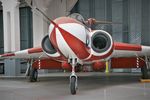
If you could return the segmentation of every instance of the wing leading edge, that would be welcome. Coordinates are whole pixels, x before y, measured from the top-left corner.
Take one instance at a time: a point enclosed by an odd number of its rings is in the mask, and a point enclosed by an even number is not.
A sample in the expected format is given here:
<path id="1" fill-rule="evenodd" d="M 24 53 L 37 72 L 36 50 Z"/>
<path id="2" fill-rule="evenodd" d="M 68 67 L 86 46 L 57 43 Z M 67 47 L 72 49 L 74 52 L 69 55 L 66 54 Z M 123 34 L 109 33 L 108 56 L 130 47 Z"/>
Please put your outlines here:
<path id="1" fill-rule="evenodd" d="M 31 48 L 19 51 L 12 53 L 7 53 L 0 55 L 0 59 L 5 59 L 10 58 L 14 59 L 12 58 L 18 59 L 16 58 L 29 59 L 33 58 L 31 59 L 35 58 L 33 59 L 40 58 L 48 58 L 48 57 L 43 51 L 41 47 L 37 47 L 35 48 Z"/>
<path id="2" fill-rule="evenodd" d="M 113 58 L 122 57 L 130 57 L 145 56 L 150 56 L 150 46 L 144 46 L 135 44 L 131 44 L 125 43 L 115 42 L 114 45 L 114 51 L 111 57 Z M 37 47 L 35 48 L 31 48 L 19 51 L 12 53 L 7 53 L 0 55 L 0 59 L 15 58 L 30 59 L 48 58 L 48 57 L 43 51 L 41 47 Z"/>
<path id="3" fill-rule="evenodd" d="M 131 44 L 125 43 L 115 42 L 114 45 L 114 51 L 112 55 L 112 57 L 116 58 L 119 57 L 130 57 L 145 56 L 150 56 L 150 46 L 144 46 L 135 44 Z"/>

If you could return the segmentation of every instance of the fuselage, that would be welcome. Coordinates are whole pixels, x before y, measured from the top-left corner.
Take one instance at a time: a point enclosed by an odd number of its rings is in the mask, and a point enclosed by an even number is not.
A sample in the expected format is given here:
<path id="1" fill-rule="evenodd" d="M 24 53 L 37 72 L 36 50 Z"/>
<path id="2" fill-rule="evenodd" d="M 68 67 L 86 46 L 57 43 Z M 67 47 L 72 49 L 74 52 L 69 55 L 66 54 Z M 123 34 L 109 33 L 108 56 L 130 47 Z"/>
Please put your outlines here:
<path id="1" fill-rule="evenodd" d="M 100 59 L 107 58 L 112 53 L 113 49 L 113 44 L 111 36 L 106 32 L 104 31 L 94 31 L 88 28 L 82 23 L 78 21 L 75 19 L 67 17 L 61 17 L 54 20 L 54 23 L 51 23 L 49 27 L 49 37 L 50 41 L 53 46 L 61 56 L 66 59 L 72 58 L 76 58 L 81 60 L 84 61 L 98 60 Z M 96 34 L 96 35 L 98 34 L 97 38 L 94 38 L 98 40 L 96 41 L 92 40 L 92 36 Z M 97 49 L 97 50 L 101 50 L 101 46 L 103 50 L 104 47 L 105 49 L 106 45 L 108 50 L 106 50 L 104 49 L 103 52 L 95 51 Z M 92 45 L 93 47 L 95 46 L 96 49 L 93 49 L 92 50 Z M 99 34 L 102 34 L 102 37 L 99 36 Z M 107 41 L 108 41 L 110 45 L 108 45 Z M 93 45 L 92 44 L 92 43 L 96 43 Z M 104 35 L 106 34 L 107 36 Z M 98 39 L 101 38 L 103 39 Z M 111 39 L 106 39 L 109 38 Z"/>
<path id="2" fill-rule="evenodd" d="M 60 27 L 55 26 L 52 24 L 50 25 L 49 32 L 49 36 L 50 40 L 55 48 L 66 58 L 77 58 L 82 59 L 82 60 L 87 58 L 90 54 L 89 48 L 87 43 L 89 40 L 89 32 L 91 32 L 87 29 L 86 29 L 84 25 L 81 25 L 83 24 L 79 22 L 74 19 L 66 17 L 62 17 L 54 20 L 54 22 Z"/>

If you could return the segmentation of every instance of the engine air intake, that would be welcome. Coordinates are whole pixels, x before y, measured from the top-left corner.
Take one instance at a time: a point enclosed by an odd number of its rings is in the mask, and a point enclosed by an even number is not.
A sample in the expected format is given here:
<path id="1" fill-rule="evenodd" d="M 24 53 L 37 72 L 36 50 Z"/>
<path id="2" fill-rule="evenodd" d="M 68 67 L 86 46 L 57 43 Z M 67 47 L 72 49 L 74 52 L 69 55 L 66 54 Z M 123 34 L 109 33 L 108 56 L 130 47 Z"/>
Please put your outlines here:
<path id="1" fill-rule="evenodd" d="M 98 30 L 94 32 L 91 38 L 91 46 L 93 50 L 97 53 L 102 53 L 107 51 L 110 50 L 111 46 L 112 48 L 112 39 L 110 35 L 104 31 L 100 30 Z"/>
<path id="2" fill-rule="evenodd" d="M 49 54 L 53 54 L 57 52 L 56 50 L 51 43 L 48 35 L 44 37 L 42 41 L 42 47 L 45 52 Z"/>

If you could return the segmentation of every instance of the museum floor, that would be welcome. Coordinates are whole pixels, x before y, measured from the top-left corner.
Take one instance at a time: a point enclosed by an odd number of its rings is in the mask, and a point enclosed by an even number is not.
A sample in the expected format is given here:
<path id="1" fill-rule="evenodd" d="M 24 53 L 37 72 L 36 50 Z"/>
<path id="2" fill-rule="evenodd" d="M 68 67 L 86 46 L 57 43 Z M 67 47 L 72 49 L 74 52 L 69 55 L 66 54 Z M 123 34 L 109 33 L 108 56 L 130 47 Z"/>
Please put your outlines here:
<path id="1" fill-rule="evenodd" d="M 112 73 L 108 75 L 106 75 L 103 73 L 95 72 L 97 73 L 78 73 L 79 78 L 78 83 L 78 88 L 79 88 L 76 95 L 71 95 L 69 89 L 69 77 L 70 73 L 55 73 L 44 75 L 40 75 L 40 77 L 36 83 L 31 83 L 27 81 L 25 77 L 21 76 L 22 77 L 8 77 L 0 76 L 0 100 L 149 100 L 150 96 L 150 83 L 142 83 L 138 80 L 140 80 L 140 74 L 122 73 Z"/>

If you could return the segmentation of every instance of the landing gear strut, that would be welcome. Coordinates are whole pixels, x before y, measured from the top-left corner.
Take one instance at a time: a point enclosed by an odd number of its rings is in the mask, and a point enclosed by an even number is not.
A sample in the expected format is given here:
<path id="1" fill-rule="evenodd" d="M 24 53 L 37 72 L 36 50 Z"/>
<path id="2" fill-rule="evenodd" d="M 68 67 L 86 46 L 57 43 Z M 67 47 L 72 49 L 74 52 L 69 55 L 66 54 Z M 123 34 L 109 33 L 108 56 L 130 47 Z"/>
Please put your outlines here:
<path id="1" fill-rule="evenodd" d="M 77 63 L 77 59 L 71 59 L 71 62 L 70 62 L 72 65 L 72 71 L 70 77 L 70 91 L 72 95 L 75 95 L 77 90 L 77 77 L 75 73 L 75 67 Z"/>
<path id="2" fill-rule="evenodd" d="M 142 79 L 149 79 L 150 78 L 148 72 L 149 65 L 148 64 L 148 59 L 149 58 L 145 57 L 146 66 L 142 67 L 141 70 L 142 75 Z"/>
<path id="3" fill-rule="evenodd" d="M 28 62 L 28 67 L 27 68 L 26 75 L 29 79 L 30 82 L 36 82 L 38 77 L 38 70 L 37 69 L 32 67 L 32 63 L 33 61 L 32 60 Z"/>
<path id="4" fill-rule="evenodd" d="M 143 79 L 148 79 L 149 78 L 148 75 L 148 70 L 146 66 L 145 66 L 141 68 L 142 78 Z"/>
<path id="5" fill-rule="evenodd" d="M 30 71 L 29 78 L 30 82 L 36 82 L 38 77 L 38 70 L 36 68 L 30 67 Z"/>

